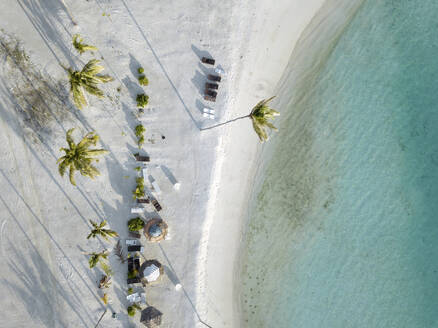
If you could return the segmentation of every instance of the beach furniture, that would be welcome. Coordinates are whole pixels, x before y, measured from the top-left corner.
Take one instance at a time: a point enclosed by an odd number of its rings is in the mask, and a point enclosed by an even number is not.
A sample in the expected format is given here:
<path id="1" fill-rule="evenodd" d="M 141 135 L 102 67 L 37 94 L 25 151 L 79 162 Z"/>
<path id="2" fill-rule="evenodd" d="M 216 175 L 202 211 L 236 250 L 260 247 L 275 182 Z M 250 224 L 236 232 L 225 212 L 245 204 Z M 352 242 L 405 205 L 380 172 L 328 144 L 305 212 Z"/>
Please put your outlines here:
<path id="1" fill-rule="evenodd" d="M 140 239 L 141 238 L 141 234 L 138 232 L 134 232 L 130 231 L 129 233 L 129 237 Z"/>
<path id="2" fill-rule="evenodd" d="M 213 97 L 208 95 L 204 95 L 204 99 L 208 101 L 214 102 L 216 101 L 216 97 Z"/>
<path id="3" fill-rule="evenodd" d="M 142 252 L 144 251 L 144 247 L 139 245 L 134 245 L 136 246 L 128 246 L 128 252 L 138 252 L 136 251 Z"/>
<path id="4" fill-rule="evenodd" d="M 127 263 L 128 261 L 128 272 L 130 272 L 134 270 L 134 259 L 131 257 L 129 257 Z"/>
<path id="5" fill-rule="evenodd" d="M 134 294 L 127 295 L 126 298 L 128 302 L 133 303 L 137 303 L 141 301 L 141 295 L 140 297 L 139 293 L 132 293 Z"/>
<path id="6" fill-rule="evenodd" d="M 141 299 L 141 303 L 144 304 L 146 304 L 146 293 L 141 293 L 140 295 Z"/>
<path id="7" fill-rule="evenodd" d="M 203 57 L 202 57 L 201 61 L 206 64 L 213 65 L 215 64 L 215 60 L 211 58 Z"/>
<path id="8" fill-rule="evenodd" d="M 219 85 L 217 83 L 213 83 L 207 82 L 205 84 L 205 88 L 208 89 L 213 89 L 217 90 Z"/>
<path id="9" fill-rule="evenodd" d="M 133 207 L 135 208 L 131 208 L 131 214 L 140 214 L 144 212 L 144 208 L 140 207 Z"/>
<path id="10" fill-rule="evenodd" d="M 146 204 L 150 203 L 150 200 L 147 198 L 143 199 L 139 199 L 135 200 L 138 202 L 136 203 L 142 204 L 146 203 Z"/>
<path id="11" fill-rule="evenodd" d="M 215 110 L 214 109 L 204 108 L 203 107 L 203 112 L 206 113 L 211 114 L 215 114 Z"/>
<path id="12" fill-rule="evenodd" d="M 145 166 L 142 170 L 143 178 L 146 178 L 147 176 L 147 169 Z"/>
<path id="13" fill-rule="evenodd" d="M 204 117 L 211 119 L 214 119 L 215 118 L 214 114 L 205 113 L 204 111 L 203 116 Z"/>
<path id="14" fill-rule="evenodd" d="M 162 208 L 160 204 L 159 204 L 157 200 L 153 199 L 152 202 L 152 204 L 155 208 L 158 213 Z"/>
<path id="15" fill-rule="evenodd" d="M 134 278 L 129 278 L 128 277 L 127 282 L 128 286 L 130 284 L 134 284 L 141 283 L 141 279 L 138 277 Z"/>
<path id="16" fill-rule="evenodd" d="M 222 75 L 226 74 L 224 73 L 226 72 L 222 69 L 218 67 L 214 70 L 217 74 Z"/>
<path id="17" fill-rule="evenodd" d="M 209 80 L 216 82 L 220 82 L 221 81 L 221 77 L 217 75 L 210 74 L 207 76 Z"/>
<path id="18" fill-rule="evenodd" d="M 150 158 L 149 156 L 135 155 L 136 160 L 142 162 L 150 162 Z"/>
<path id="19" fill-rule="evenodd" d="M 129 246 L 136 246 L 141 245 L 139 240 L 127 239 L 126 241 L 126 245 Z"/>
<path id="20" fill-rule="evenodd" d="M 140 260 L 139 258 L 135 258 L 134 261 L 134 268 L 135 270 L 139 270 L 140 268 Z"/>
<path id="21" fill-rule="evenodd" d="M 217 94 L 217 92 L 209 89 L 205 89 L 205 94 L 216 98 Z"/>
<path id="22" fill-rule="evenodd" d="M 160 194 L 161 194 L 161 188 L 160 190 L 159 186 L 156 181 L 153 181 L 152 184 L 153 190 L 154 188 L 155 193 Z"/>

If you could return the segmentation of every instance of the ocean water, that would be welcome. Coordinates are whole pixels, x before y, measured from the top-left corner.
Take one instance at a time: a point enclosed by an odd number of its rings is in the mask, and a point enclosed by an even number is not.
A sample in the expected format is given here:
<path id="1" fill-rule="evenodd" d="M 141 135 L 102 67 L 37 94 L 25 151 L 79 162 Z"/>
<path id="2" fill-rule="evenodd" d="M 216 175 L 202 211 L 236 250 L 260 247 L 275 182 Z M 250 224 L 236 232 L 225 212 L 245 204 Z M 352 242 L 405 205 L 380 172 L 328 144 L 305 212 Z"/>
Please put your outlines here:
<path id="1" fill-rule="evenodd" d="M 316 74 L 315 83 L 300 90 L 282 89 L 280 131 L 263 151 L 263 163 L 259 171 L 260 180 L 255 188 L 241 256 L 241 287 L 242 327 L 353 328 L 395 327 L 400 328 L 438 328 L 438 0 L 365 0 Z"/>

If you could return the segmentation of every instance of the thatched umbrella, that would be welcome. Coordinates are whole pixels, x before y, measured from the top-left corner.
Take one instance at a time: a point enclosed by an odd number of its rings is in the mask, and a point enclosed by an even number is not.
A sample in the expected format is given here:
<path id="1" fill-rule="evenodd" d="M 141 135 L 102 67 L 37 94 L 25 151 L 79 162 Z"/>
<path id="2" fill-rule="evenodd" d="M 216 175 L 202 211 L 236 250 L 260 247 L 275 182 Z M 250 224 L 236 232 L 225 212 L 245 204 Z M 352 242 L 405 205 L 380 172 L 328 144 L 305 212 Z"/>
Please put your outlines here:
<path id="1" fill-rule="evenodd" d="M 142 276 L 142 281 L 145 281 L 146 285 L 154 282 L 159 282 L 161 277 L 163 276 L 164 272 L 163 268 L 160 262 L 156 260 L 148 260 L 143 263 L 139 271 L 140 271 L 140 275 Z"/>
<path id="2" fill-rule="evenodd" d="M 147 328 L 153 328 L 158 327 L 161 323 L 163 314 L 158 310 L 155 308 L 151 306 L 150 306 L 143 310 L 142 309 L 141 315 L 140 322 L 144 324 Z"/>
<path id="3" fill-rule="evenodd" d="M 145 236 L 149 241 L 156 242 L 163 240 L 167 234 L 168 225 L 161 219 L 156 218 L 158 219 L 152 219 L 147 222 L 144 228 L 144 234 Z"/>

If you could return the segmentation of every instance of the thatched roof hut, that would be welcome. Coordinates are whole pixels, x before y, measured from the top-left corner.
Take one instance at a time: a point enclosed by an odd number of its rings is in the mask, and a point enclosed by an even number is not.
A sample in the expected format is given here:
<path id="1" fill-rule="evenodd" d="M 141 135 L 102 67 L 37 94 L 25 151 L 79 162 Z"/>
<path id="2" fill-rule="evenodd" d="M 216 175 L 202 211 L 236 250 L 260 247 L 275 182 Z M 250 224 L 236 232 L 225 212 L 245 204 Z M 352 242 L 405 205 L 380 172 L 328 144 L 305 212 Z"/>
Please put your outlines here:
<path id="1" fill-rule="evenodd" d="M 158 310 L 155 308 L 151 306 L 150 306 L 143 310 L 142 309 L 141 315 L 140 322 L 148 328 L 153 328 L 157 327 L 161 325 L 162 317 L 163 314 Z"/>
<path id="2" fill-rule="evenodd" d="M 148 221 L 144 227 L 144 234 L 145 236 L 149 241 L 156 242 L 163 240 L 166 236 L 168 227 L 166 223 L 161 219 L 156 218 L 158 219 L 152 219 Z"/>
<path id="3" fill-rule="evenodd" d="M 148 260 L 143 263 L 139 271 L 140 274 L 142 278 L 142 282 L 145 284 L 149 284 L 155 282 L 159 282 L 164 273 L 164 270 L 160 262 L 156 260 Z"/>

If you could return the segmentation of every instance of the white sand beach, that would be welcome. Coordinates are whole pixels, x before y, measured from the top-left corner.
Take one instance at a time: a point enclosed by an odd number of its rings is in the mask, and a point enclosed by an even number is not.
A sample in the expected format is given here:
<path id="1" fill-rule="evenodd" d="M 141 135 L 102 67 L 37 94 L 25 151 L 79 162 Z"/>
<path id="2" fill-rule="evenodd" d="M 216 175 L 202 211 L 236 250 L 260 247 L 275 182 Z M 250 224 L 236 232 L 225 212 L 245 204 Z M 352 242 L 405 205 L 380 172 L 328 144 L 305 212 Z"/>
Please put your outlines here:
<path id="1" fill-rule="evenodd" d="M 1 287 L 2 291 L 0 327 L 42 327 L 94 327 L 105 309 L 97 283 L 103 273 L 98 269 L 89 270 L 87 253 L 114 248 L 115 241 L 85 239 L 91 227 L 87 220 L 99 221 L 106 219 L 112 229 L 118 232 L 123 245 L 128 236 L 127 221 L 136 215 L 130 214 L 137 164 L 132 154 L 139 152 L 133 128 L 141 122 L 146 129 L 146 142 L 141 152 L 152 157 L 147 171 L 163 192 L 156 197 L 164 209 L 158 213 L 148 206 L 144 219 L 163 218 L 169 226 L 170 239 L 157 244 L 140 239 L 145 248 L 143 259 L 156 259 L 164 265 L 165 276 L 161 283 L 145 288 L 147 303 L 164 313 L 162 327 L 234 327 L 239 327 L 237 272 L 237 258 L 247 203 L 257 165 L 257 152 L 262 148 L 248 118 L 210 131 L 201 129 L 248 113 L 257 102 L 273 95 L 295 45 L 303 31 L 324 1 L 281 0 L 274 3 L 264 0 L 253 1 L 205 3 L 193 0 L 149 2 L 126 0 L 64 1 L 68 9 L 58 0 L 4 0 L 0 5 L 1 48 L 0 53 L 0 151 L 2 158 L 0 165 L 0 207 Z M 61 156 L 58 148 L 66 146 L 65 132 L 74 127 L 77 142 L 86 132 L 95 131 L 101 138 L 98 146 L 111 151 L 96 165 L 102 174 L 94 181 L 76 174 L 77 188 L 58 174 L 56 159 Z M 88 95 L 89 106 L 80 111 L 72 105 L 66 71 L 60 65 L 80 68 L 91 58 L 101 59 L 106 73 L 115 78 L 114 82 L 103 85 L 106 97 L 101 100 Z M 100 323 L 101 327 L 140 327 L 138 312 L 133 318 L 127 315 L 127 268 L 112 252 L 109 259 L 113 273 L 112 284 L 107 292 L 111 300 L 106 314 Z M 224 71 L 216 103 L 202 100 L 203 86 L 212 68 L 199 62 L 203 55 L 212 56 Z M 76 32 L 100 51 L 79 55 L 71 45 L 71 38 Z M 140 116 L 134 98 L 142 91 L 150 96 L 149 104 Z M 143 66 L 150 83 L 145 87 L 138 86 L 136 70 Z M 215 120 L 209 120 L 202 116 L 203 107 L 215 109 Z M 182 184 L 178 191 L 172 187 L 173 178 Z M 184 287 L 177 292 L 174 286 L 179 283 Z"/>

